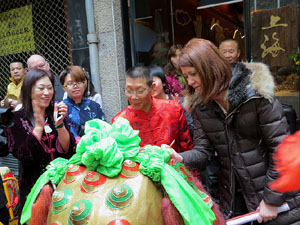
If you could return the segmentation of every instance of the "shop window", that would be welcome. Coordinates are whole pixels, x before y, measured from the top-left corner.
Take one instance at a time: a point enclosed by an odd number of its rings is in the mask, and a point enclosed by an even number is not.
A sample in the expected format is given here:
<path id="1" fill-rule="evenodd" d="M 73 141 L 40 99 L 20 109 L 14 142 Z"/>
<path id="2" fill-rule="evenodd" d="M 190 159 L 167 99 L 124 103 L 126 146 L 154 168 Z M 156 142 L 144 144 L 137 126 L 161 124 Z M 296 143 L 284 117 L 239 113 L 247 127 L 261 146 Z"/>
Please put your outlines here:
<path id="1" fill-rule="evenodd" d="M 72 61 L 71 59 L 72 64 L 77 65 L 84 67 L 88 71 L 90 71 L 89 48 L 87 41 L 88 28 L 87 27 L 87 19 L 86 15 L 85 0 L 78 0 L 76 1 L 68 0 L 68 14 L 69 30 L 71 46 L 71 51 Z"/>
<path id="2" fill-rule="evenodd" d="M 143 65 L 156 64 L 164 67 L 167 61 L 167 53 L 171 45 L 177 44 L 184 45 L 192 38 L 197 37 L 210 40 L 218 45 L 223 38 L 235 37 L 239 41 L 242 53 L 241 60 L 245 59 L 245 39 L 243 15 L 243 1 L 232 1 L 238 3 L 220 5 L 203 9 L 197 9 L 198 5 L 198 1 L 192 0 L 188 0 L 184 1 L 180 0 L 130 0 L 131 35 L 132 55 L 134 65 Z"/>
<path id="3" fill-rule="evenodd" d="M 230 4 L 214 4 L 214 7 L 200 7 L 197 9 L 199 2 L 194 0 L 188 0 L 184 1 L 180 0 L 130 0 L 132 55 L 134 65 L 147 65 L 155 63 L 163 67 L 166 63 L 166 58 L 167 52 L 171 45 L 176 44 L 184 45 L 189 40 L 194 37 L 208 39 L 218 46 L 221 40 L 225 38 L 234 38 L 239 42 L 241 53 L 239 60 L 244 61 L 262 62 L 269 66 L 276 82 L 276 95 L 282 104 L 286 104 L 296 112 L 297 123 L 296 127 L 299 129 L 300 106 L 299 91 L 300 58 L 299 43 L 299 9 L 298 0 L 265 0 L 223 1 L 224 2 L 235 2 Z M 223 2 L 220 0 L 215 0 L 212 2 Z"/>
<path id="4" fill-rule="evenodd" d="M 131 0 L 131 24 L 132 34 L 131 38 L 132 42 L 133 52 L 134 61 L 136 65 L 142 64 L 147 65 L 152 64 L 156 64 L 162 66 L 166 65 L 166 57 L 171 40 L 170 9 L 170 4 L 169 0 L 152 1 L 150 0 Z"/>

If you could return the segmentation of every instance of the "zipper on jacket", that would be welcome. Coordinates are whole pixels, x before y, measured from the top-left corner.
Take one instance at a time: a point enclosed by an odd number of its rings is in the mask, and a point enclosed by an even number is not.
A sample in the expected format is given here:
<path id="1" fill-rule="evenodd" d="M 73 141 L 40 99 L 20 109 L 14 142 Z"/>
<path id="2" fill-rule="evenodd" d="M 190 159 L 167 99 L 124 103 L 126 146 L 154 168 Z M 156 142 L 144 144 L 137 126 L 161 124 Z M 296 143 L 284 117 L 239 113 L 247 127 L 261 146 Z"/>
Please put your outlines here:
<path id="1" fill-rule="evenodd" d="M 231 157 L 229 155 L 230 170 L 230 183 L 229 192 L 231 196 L 230 204 L 229 207 L 229 211 L 226 216 L 228 219 L 232 217 L 234 213 L 233 210 L 233 198 L 234 200 L 233 193 L 233 169 Z M 220 109 L 224 115 L 224 117 L 222 118 L 225 129 L 226 139 L 228 143 L 227 148 L 228 154 L 231 155 L 231 152 L 229 148 L 230 144 L 229 143 L 229 137 L 227 125 L 226 120 L 227 120 L 227 116 L 225 112 L 222 109 L 218 102 L 215 101 L 216 104 Z"/>
<path id="2" fill-rule="evenodd" d="M 235 194 L 233 189 L 234 187 L 233 183 L 234 177 L 234 170 L 233 172 L 234 167 L 232 164 L 230 145 L 228 136 L 228 131 L 227 122 L 226 124 L 227 119 L 235 113 L 239 108 L 240 107 L 244 104 L 253 99 L 263 98 L 260 96 L 254 96 L 250 98 L 241 103 L 230 112 L 229 114 L 225 115 L 224 123 L 225 127 L 226 135 L 227 136 L 226 138 L 228 142 L 228 150 L 230 162 L 230 192 L 232 197 L 230 203 L 230 210 L 229 214 L 232 214 L 232 211 L 234 214 L 234 198 L 235 198 L 234 194 Z"/>
<path id="3" fill-rule="evenodd" d="M 244 104 L 253 99 L 255 99 L 264 98 L 260 96 L 254 96 L 250 98 L 249 98 L 243 102 L 241 103 L 236 107 L 228 114 L 225 116 L 225 121 L 234 113 L 236 112 L 238 108 L 242 106 Z"/>
<path id="4" fill-rule="evenodd" d="M 228 216 L 230 217 L 233 215 L 229 215 L 234 213 L 233 210 L 234 210 L 233 203 L 234 198 L 233 193 L 234 195 L 233 186 L 233 167 L 231 157 L 229 157 L 230 163 L 230 184 L 229 191 L 231 195 L 230 208 L 230 212 L 229 210 Z M 226 134 L 226 138 L 229 143 L 228 127 L 227 129 L 226 116 L 224 122 L 224 123 Z M 227 148 L 228 154 L 230 154 L 231 156 L 230 146 L 228 142 L 228 150 Z"/>

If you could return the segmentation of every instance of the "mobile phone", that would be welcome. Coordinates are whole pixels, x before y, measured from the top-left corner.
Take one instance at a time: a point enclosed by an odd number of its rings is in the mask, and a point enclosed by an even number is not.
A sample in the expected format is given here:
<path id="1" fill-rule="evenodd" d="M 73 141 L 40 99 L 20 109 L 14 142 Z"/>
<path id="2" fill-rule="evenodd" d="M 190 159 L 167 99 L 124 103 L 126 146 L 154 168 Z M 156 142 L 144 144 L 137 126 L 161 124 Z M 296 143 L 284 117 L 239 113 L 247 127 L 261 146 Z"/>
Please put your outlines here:
<path id="1" fill-rule="evenodd" d="M 58 121 L 63 117 L 58 110 L 56 121 Z"/>
<path id="2" fill-rule="evenodd" d="M 58 121 L 64 116 L 61 115 L 59 109 L 60 111 L 60 107 L 58 104 L 58 111 L 56 121 Z M 57 103 L 59 103 L 58 101 Z"/>

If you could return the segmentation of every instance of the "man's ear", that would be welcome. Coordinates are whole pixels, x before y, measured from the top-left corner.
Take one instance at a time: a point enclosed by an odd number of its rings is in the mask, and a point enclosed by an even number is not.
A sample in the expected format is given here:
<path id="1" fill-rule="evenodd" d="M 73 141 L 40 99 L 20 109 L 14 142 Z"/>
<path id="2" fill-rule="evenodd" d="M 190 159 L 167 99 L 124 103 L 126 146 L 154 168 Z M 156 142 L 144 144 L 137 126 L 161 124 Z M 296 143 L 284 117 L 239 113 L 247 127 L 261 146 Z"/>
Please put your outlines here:
<path id="1" fill-rule="evenodd" d="M 240 49 L 238 49 L 238 54 L 237 55 L 239 59 L 240 56 Z"/>
<path id="2" fill-rule="evenodd" d="M 153 95 L 153 92 L 156 87 L 156 83 L 154 82 L 152 82 L 152 84 L 150 88 L 150 91 Z"/>
<path id="3" fill-rule="evenodd" d="M 46 61 L 46 70 L 50 71 L 50 65 L 48 61 Z"/>
<path id="4" fill-rule="evenodd" d="M 156 83 L 154 82 L 152 82 L 151 88 L 154 90 L 156 87 Z"/>

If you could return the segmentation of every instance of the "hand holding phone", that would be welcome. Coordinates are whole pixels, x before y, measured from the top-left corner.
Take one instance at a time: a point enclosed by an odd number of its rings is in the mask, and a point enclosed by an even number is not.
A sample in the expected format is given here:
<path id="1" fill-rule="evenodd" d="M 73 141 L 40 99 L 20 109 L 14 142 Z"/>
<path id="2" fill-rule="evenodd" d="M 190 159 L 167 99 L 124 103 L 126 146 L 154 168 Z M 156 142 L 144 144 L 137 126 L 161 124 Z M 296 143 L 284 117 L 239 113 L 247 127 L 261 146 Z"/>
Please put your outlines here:
<path id="1" fill-rule="evenodd" d="M 57 114 L 56 121 L 57 121 L 61 120 L 63 116 L 60 112 L 60 107 L 59 103 L 61 102 L 57 102 Z"/>
<path id="2" fill-rule="evenodd" d="M 58 121 L 63 117 L 58 110 L 56 121 Z"/>

